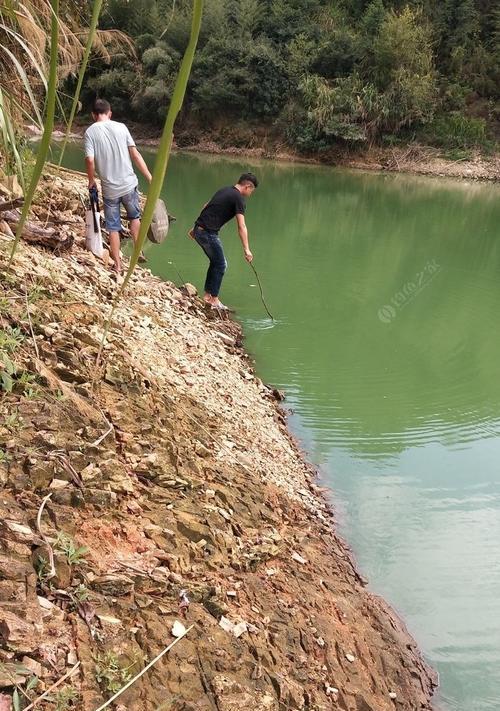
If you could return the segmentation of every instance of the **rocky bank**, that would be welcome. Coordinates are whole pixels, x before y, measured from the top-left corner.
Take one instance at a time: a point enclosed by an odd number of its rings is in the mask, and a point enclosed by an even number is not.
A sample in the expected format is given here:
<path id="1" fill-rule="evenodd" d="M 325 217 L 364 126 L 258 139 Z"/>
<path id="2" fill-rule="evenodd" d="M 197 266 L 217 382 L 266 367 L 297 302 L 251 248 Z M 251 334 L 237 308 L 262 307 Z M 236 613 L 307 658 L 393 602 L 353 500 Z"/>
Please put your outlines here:
<path id="1" fill-rule="evenodd" d="M 146 269 L 137 269 L 125 296 L 114 312 L 105 345 L 100 349 L 116 285 L 108 270 L 83 249 L 83 218 L 76 177 L 63 173 L 45 178 L 31 221 L 62 236 L 61 248 L 55 251 L 22 242 L 10 269 L 7 261 L 12 242 L 7 224 L 0 222 L 0 483 L 0 710 L 27 708 L 71 669 L 73 673 L 35 707 L 41 709 L 94 711 L 173 641 L 172 629 L 192 628 L 177 644 L 110 707 L 124 711 L 245 711 L 303 710 L 382 711 L 428 709 L 436 680 L 397 615 L 365 586 L 344 543 L 335 533 L 333 512 L 290 435 L 275 391 L 256 376 L 253 364 L 241 347 L 242 333 L 235 322 L 211 317 L 191 290 L 160 281 Z"/>

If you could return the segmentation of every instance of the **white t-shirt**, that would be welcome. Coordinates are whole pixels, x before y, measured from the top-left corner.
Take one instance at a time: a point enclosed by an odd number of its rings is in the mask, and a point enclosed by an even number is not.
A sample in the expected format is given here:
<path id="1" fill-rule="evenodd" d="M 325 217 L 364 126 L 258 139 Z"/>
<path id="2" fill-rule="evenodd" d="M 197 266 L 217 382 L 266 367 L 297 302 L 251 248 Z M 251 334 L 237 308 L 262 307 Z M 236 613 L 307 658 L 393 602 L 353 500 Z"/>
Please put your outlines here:
<path id="1" fill-rule="evenodd" d="M 103 196 L 107 198 L 119 198 L 132 191 L 138 184 L 138 180 L 133 168 L 128 148 L 135 145 L 128 128 L 122 123 L 111 120 L 94 122 L 86 131 L 84 137 L 84 143 L 85 157 L 94 159 L 97 172 L 101 180 Z"/>

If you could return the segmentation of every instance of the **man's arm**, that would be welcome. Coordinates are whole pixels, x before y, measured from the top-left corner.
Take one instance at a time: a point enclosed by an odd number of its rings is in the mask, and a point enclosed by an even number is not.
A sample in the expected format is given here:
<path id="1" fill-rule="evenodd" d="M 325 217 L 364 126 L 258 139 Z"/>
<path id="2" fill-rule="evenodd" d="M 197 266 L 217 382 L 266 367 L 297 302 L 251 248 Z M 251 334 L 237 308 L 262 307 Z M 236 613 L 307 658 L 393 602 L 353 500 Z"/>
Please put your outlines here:
<path id="1" fill-rule="evenodd" d="M 238 231 L 241 242 L 242 242 L 245 258 L 249 263 L 253 260 L 253 255 L 249 248 L 248 235 L 248 231 L 246 226 L 245 219 L 243 214 L 236 214 L 236 218 L 238 227 Z"/>
<path id="2" fill-rule="evenodd" d="M 87 176 L 88 176 L 88 185 L 89 189 L 96 185 L 95 174 L 95 163 L 93 157 L 86 157 L 85 160 Z"/>
<path id="3" fill-rule="evenodd" d="M 150 182 L 152 178 L 151 174 L 143 158 L 140 153 L 135 146 L 129 146 L 129 153 L 132 160 L 138 169 L 145 178 Z"/>

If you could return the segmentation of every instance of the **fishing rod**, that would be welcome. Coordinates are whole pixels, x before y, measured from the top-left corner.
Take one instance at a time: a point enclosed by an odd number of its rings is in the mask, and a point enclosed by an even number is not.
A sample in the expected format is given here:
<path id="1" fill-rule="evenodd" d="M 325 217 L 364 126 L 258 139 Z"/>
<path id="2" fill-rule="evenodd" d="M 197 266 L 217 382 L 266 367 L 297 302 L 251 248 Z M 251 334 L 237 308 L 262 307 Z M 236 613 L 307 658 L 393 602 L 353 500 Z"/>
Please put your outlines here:
<path id="1" fill-rule="evenodd" d="M 272 320 L 275 321 L 274 317 L 272 316 L 271 312 L 270 312 L 265 300 L 262 286 L 261 281 L 254 265 L 253 262 L 249 262 L 250 266 L 252 269 L 254 273 L 257 280 L 260 291 L 261 299 L 264 307 L 267 313 Z"/>

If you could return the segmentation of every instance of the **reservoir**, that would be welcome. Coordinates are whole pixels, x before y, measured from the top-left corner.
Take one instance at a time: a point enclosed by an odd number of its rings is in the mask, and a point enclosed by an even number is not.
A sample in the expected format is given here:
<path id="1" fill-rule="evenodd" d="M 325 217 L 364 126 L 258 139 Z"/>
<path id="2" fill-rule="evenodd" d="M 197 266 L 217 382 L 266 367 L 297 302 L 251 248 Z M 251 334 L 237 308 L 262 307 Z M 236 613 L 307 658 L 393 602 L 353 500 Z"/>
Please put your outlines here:
<path id="1" fill-rule="evenodd" d="M 331 492 L 339 529 L 349 543 L 372 590 L 386 598 L 402 616 L 430 663 L 440 674 L 439 706 L 450 711 L 497 711 L 500 707 L 500 306 L 500 190 L 497 186 L 390 174 L 368 174 L 340 169 L 182 154 L 172 157 L 162 195 L 176 220 L 162 246 L 146 245 L 149 268 L 161 277 L 177 282 L 190 281 L 202 292 L 207 261 L 200 248 L 185 235 L 203 205 L 219 187 L 234 183 L 242 171 L 252 169 L 261 183 L 247 204 L 247 221 L 254 260 L 274 322 L 267 318 L 253 271 L 245 261 L 234 221 L 221 232 L 228 263 L 220 299 L 235 309 L 260 378 L 285 391 L 290 427 Z M 64 164 L 83 170 L 81 147 L 69 147 Z M 150 166 L 155 161 L 153 152 L 143 151 Z"/>

